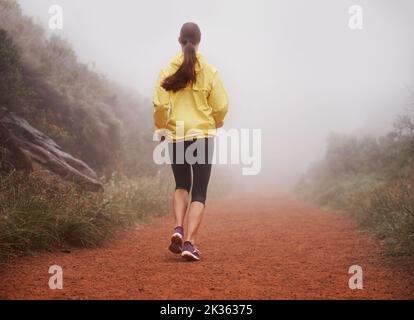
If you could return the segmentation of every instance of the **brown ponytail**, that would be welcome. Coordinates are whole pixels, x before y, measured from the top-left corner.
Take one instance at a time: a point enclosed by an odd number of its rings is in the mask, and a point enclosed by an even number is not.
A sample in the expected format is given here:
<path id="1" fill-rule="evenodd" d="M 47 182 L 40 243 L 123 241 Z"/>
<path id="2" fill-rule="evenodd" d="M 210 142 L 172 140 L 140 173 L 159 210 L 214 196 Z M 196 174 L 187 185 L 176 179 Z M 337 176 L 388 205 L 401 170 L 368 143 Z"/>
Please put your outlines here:
<path id="1" fill-rule="evenodd" d="M 199 27 L 194 23 L 185 23 L 181 29 L 179 41 L 183 48 L 184 59 L 182 65 L 177 69 L 176 73 L 168 77 L 163 81 L 162 86 L 165 90 L 170 91 L 176 92 L 187 87 L 188 84 L 192 84 L 196 82 L 196 69 L 195 69 L 197 61 L 196 50 L 196 46 L 200 43 L 201 39 L 201 33 Z"/>

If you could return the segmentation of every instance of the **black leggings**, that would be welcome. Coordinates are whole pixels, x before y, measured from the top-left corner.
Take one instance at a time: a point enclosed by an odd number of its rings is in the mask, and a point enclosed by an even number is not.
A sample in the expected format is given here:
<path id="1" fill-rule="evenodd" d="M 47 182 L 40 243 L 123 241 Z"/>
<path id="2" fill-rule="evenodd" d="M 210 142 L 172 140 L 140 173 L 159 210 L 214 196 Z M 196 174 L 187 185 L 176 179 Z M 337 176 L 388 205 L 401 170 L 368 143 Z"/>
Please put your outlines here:
<path id="1" fill-rule="evenodd" d="M 212 164 L 212 159 L 214 147 L 214 138 L 201 138 L 193 140 L 173 143 L 169 143 L 169 154 L 176 185 L 176 189 L 183 189 L 190 193 L 191 189 L 191 203 L 196 201 L 205 204 L 206 200 L 207 190 L 211 172 Z"/>

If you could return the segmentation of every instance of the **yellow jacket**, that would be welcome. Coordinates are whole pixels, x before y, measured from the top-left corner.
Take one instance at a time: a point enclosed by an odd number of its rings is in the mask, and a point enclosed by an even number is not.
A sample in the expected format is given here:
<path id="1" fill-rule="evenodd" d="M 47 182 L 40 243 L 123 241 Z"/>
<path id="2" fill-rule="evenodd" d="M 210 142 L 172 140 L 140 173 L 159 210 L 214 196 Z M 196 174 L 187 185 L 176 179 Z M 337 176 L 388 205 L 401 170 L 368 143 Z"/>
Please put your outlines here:
<path id="1" fill-rule="evenodd" d="M 173 141 L 188 140 L 201 137 L 210 137 L 216 135 L 216 129 L 223 126 L 224 119 L 228 109 L 228 99 L 226 91 L 216 69 L 205 61 L 201 54 L 197 53 L 197 62 L 196 66 L 197 80 L 193 85 L 189 85 L 185 88 L 175 93 L 171 91 L 167 91 L 160 86 L 165 78 L 175 73 L 183 61 L 183 53 L 179 53 L 168 66 L 161 70 L 154 95 L 153 99 L 154 109 L 154 119 L 156 132 L 160 135 L 164 135 L 168 140 Z"/>

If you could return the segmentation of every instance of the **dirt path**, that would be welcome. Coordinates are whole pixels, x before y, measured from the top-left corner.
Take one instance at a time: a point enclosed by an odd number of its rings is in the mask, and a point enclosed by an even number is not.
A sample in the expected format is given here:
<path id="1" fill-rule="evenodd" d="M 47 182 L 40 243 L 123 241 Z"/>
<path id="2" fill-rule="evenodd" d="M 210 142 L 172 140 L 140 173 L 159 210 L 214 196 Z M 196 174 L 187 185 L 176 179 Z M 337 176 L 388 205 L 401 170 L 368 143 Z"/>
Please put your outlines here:
<path id="1" fill-rule="evenodd" d="M 150 224 L 122 235 L 119 240 L 102 248 L 90 250 L 75 250 L 70 253 L 45 253 L 37 256 L 17 259 L 2 272 L 0 279 L 0 297 L 10 299 L 24 298 L 79 299 L 302 299 L 328 298 L 332 299 L 347 298 L 414 299 L 414 280 L 413 259 L 385 257 L 381 254 L 382 249 L 378 242 L 366 235 L 357 232 L 354 224 L 345 218 L 335 214 L 326 213 L 307 205 L 282 197 L 260 197 L 244 196 L 210 204 L 199 241 L 204 260 L 199 263 L 183 262 L 180 257 L 174 256 L 167 251 L 171 229 L 171 218 L 159 218 Z M 364 290 L 350 290 L 348 286 L 348 267 L 355 264 L 362 266 L 364 273 Z M 48 287 L 48 267 L 54 264 L 62 266 L 64 274 L 63 290 L 52 291 Z"/>

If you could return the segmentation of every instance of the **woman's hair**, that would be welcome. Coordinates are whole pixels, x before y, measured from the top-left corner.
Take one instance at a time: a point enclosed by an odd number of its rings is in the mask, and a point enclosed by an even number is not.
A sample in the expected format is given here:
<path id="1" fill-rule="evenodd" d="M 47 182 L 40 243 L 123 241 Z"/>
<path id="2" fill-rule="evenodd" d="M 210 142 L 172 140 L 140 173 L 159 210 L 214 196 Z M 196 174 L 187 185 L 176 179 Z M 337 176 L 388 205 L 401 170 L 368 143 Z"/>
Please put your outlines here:
<path id="1" fill-rule="evenodd" d="M 197 62 L 196 51 L 196 46 L 200 43 L 201 39 L 201 33 L 199 28 L 197 24 L 193 23 L 185 23 L 181 29 L 179 40 L 180 43 L 183 47 L 184 58 L 182 64 L 174 74 L 168 77 L 163 81 L 162 86 L 165 90 L 170 91 L 176 92 L 187 87 L 188 84 L 192 84 L 196 82 L 196 71 L 195 67 Z"/>

